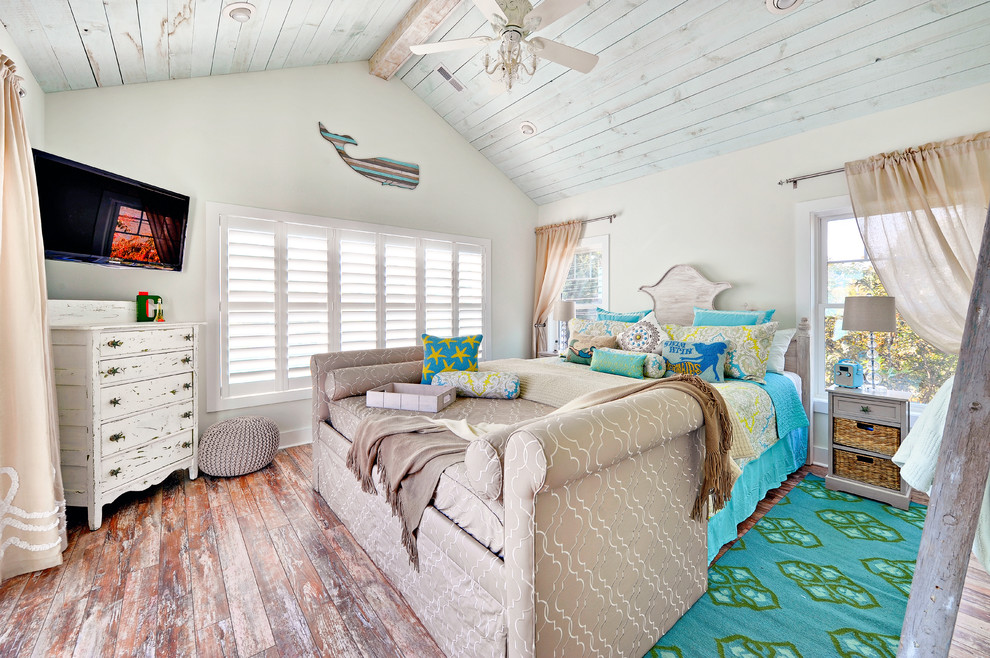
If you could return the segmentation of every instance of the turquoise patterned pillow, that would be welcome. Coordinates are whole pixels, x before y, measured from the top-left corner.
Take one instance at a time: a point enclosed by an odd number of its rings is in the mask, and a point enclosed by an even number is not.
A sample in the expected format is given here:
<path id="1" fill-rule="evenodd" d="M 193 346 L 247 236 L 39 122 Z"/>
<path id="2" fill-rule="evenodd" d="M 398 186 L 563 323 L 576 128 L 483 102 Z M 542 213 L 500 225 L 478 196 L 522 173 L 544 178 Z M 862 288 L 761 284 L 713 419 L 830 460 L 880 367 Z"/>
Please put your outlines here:
<path id="1" fill-rule="evenodd" d="M 652 353 L 646 353 L 646 359 L 644 363 L 644 371 L 643 373 L 646 378 L 652 378 L 656 379 L 664 377 L 666 370 L 666 364 L 665 360 L 660 354 Z"/>
<path id="2" fill-rule="evenodd" d="M 424 349 L 424 358 L 423 373 L 421 383 L 430 384 L 434 375 L 439 372 L 450 371 L 477 371 L 478 353 L 483 337 L 482 335 L 476 335 L 440 338 L 423 333 L 422 338 Z"/>
<path id="3" fill-rule="evenodd" d="M 697 343 L 669 340 L 663 343 L 663 356 L 666 362 L 666 378 L 679 374 L 696 375 L 709 382 L 723 382 L 725 378 L 726 361 L 728 352 L 728 346 L 725 342 Z"/>
<path id="4" fill-rule="evenodd" d="M 775 308 L 764 311 L 746 311 L 714 310 L 695 307 L 693 326 L 748 326 L 770 322 L 775 312 Z"/>
<path id="5" fill-rule="evenodd" d="M 650 313 L 654 309 L 648 309 L 643 311 L 631 312 L 618 312 L 610 311 L 597 307 L 597 320 L 602 321 L 616 321 L 629 322 L 633 323 L 637 322 Z"/>
<path id="6" fill-rule="evenodd" d="M 463 372 L 440 372 L 433 376 L 432 385 L 454 386 L 458 396 L 494 399 L 516 399 L 520 393 L 520 381 L 518 376 L 512 373 L 498 372 Z"/>
<path id="7" fill-rule="evenodd" d="M 636 353 L 606 348 L 596 348 L 593 353 L 590 366 L 591 370 L 640 379 L 644 379 L 644 365 L 647 355 L 643 353 Z"/>

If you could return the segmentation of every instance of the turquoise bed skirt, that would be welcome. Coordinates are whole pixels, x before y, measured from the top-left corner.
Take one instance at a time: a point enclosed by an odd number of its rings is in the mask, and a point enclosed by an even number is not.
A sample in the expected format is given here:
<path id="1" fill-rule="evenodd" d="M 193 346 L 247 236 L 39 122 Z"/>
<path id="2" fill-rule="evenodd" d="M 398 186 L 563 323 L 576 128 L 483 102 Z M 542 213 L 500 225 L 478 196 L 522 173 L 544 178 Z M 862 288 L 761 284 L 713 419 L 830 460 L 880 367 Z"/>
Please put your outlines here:
<path id="1" fill-rule="evenodd" d="M 754 512 L 758 503 L 764 498 L 767 492 L 777 487 L 806 462 L 808 442 L 808 427 L 794 430 L 763 453 L 760 458 L 747 464 L 733 487 L 731 499 L 725 507 L 708 520 L 708 563 L 713 560 L 723 545 L 737 538 L 737 526 Z"/>

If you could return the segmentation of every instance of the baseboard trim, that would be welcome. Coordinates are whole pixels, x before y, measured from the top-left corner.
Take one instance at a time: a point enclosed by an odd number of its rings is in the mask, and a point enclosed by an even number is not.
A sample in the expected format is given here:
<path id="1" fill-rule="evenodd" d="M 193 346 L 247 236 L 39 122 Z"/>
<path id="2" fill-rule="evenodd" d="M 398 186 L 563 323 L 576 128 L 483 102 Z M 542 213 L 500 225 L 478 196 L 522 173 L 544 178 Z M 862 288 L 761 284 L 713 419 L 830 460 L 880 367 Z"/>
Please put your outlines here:
<path id="1" fill-rule="evenodd" d="M 312 443 L 312 432 L 311 427 L 306 427 L 297 429 L 284 431 L 280 431 L 279 449 L 309 444 Z"/>

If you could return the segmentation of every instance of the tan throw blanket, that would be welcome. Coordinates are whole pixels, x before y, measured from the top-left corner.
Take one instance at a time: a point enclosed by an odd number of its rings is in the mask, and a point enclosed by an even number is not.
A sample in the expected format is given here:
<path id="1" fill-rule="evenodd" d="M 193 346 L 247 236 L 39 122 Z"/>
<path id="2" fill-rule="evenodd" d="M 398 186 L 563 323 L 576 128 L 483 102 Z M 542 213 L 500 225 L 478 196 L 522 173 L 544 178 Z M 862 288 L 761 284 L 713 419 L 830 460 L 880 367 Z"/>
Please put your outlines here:
<path id="1" fill-rule="evenodd" d="M 377 465 L 385 496 L 391 507 L 394 515 L 400 517 L 402 524 L 402 544 L 406 549 L 412 565 L 418 570 L 418 554 L 416 535 L 425 509 L 434 496 L 441 474 L 449 466 L 463 459 L 468 442 L 442 427 L 426 416 L 398 416 L 379 419 L 365 418 L 358 427 L 347 457 L 347 466 L 360 481 L 363 491 L 373 494 L 378 493 L 372 477 L 372 468 Z"/>

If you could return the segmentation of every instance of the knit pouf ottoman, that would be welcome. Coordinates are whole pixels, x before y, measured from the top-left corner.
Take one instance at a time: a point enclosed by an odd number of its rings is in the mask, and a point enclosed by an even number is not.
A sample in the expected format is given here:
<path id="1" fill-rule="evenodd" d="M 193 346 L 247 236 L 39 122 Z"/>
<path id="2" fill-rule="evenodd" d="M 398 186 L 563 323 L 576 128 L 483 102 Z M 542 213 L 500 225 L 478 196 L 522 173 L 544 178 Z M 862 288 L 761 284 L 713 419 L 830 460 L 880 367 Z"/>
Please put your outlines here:
<path id="1" fill-rule="evenodd" d="M 272 462 L 279 445 L 279 429 L 273 420 L 260 416 L 243 416 L 222 421 L 213 425 L 202 435 L 199 445 L 199 469 L 210 475 L 227 477 L 244 475 L 259 470 Z"/>

